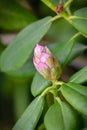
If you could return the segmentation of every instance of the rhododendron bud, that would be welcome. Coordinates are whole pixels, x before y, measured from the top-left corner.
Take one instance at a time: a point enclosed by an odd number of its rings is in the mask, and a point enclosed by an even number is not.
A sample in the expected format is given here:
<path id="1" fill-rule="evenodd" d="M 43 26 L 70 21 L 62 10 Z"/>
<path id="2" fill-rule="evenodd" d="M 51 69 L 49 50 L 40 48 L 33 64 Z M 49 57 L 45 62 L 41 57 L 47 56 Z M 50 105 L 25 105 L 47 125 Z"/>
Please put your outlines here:
<path id="1" fill-rule="evenodd" d="M 56 80 L 60 77 L 61 71 L 60 63 L 59 62 L 56 57 L 53 56 L 49 49 L 45 46 L 40 46 L 42 45 L 37 44 L 34 50 L 34 56 L 33 61 L 36 68 L 38 72 L 42 75 L 47 79 L 52 81 Z"/>

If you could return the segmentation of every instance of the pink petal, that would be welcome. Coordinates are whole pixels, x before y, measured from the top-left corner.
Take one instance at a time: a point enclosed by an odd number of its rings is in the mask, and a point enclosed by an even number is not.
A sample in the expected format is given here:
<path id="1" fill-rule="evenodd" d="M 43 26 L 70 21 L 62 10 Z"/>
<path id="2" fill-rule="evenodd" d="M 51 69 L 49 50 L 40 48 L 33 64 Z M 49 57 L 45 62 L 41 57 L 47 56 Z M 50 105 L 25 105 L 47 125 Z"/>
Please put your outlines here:
<path id="1" fill-rule="evenodd" d="M 44 63 L 40 62 L 38 65 L 38 68 L 40 72 L 43 68 L 49 69 L 49 67 Z"/>
<path id="2" fill-rule="evenodd" d="M 38 44 L 37 44 L 34 50 L 34 56 L 40 57 L 41 53 L 46 51 L 44 46 L 42 46 Z"/>
<path id="3" fill-rule="evenodd" d="M 46 53 L 42 53 L 41 56 L 40 61 L 44 63 L 46 63 L 49 57 L 50 57 L 52 56 Z"/>

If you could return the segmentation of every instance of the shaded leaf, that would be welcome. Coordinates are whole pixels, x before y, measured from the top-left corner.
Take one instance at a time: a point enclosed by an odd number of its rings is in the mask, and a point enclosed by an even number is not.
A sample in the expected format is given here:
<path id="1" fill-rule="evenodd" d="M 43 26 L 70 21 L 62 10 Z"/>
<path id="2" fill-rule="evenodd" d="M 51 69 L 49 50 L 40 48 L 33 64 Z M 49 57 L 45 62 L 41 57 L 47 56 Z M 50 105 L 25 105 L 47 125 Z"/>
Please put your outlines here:
<path id="1" fill-rule="evenodd" d="M 70 39 L 69 41 L 65 42 L 63 42 L 59 44 L 53 49 L 53 53 L 59 60 L 63 65 L 68 63 L 70 55 L 72 52 L 73 46 L 74 48 L 75 43 L 74 39 Z"/>
<path id="2" fill-rule="evenodd" d="M 1 0 L 0 3 L 0 27 L 1 29 L 12 30 L 16 30 L 24 28 L 25 26 L 35 21 L 36 19 L 36 18 L 33 14 L 33 13 L 22 7 L 20 4 L 13 0 L 8 0 L 10 1 L 6 0 Z"/>
<path id="3" fill-rule="evenodd" d="M 71 54 L 69 55 L 67 63 L 68 63 L 77 57 L 82 54 L 83 51 L 87 49 L 87 46 L 82 44 L 77 44 L 73 45 L 73 46 L 71 50 Z M 60 45 L 66 43 L 64 42 L 62 43 L 55 43 L 48 45 L 48 46 L 53 53 L 58 57 L 59 60 L 60 58 L 61 64 L 63 62 L 59 56 L 57 56 L 59 52 L 60 52 L 58 48 L 61 48 L 59 47 L 63 45 Z M 64 58 L 65 56 L 64 62 L 66 59 L 65 55 L 62 54 L 64 53 L 61 53 L 61 56 Z M 64 46 L 65 46 L 65 45 L 64 44 Z M 57 52 L 57 50 L 58 50 L 58 51 Z M 62 56 L 62 55 L 63 55 L 63 56 Z"/>
<path id="4" fill-rule="evenodd" d="M 82 44 L 75 44 L 75 46 L 72 51 L 72 52 L 69 58 L 69 63 L 71 61 L 83 53 L 83 51 L 87 50 L 87 46 Z"/>
<path id="5" fill-rule="evenodd" d="M 50 107 L 45 116 L 45 120 L 44 118 L 46 128 L 48 129 L 46 130 L 77 130 L 78 128 L 78 120 L 77 115 L 74 111 L 68 104 L 64 102 L 59 102 L 61 103 L 56 103 Z"/>
<path id="6" fill-rule="evenodd" d="M 23 64 L 28 60 L 29 56 L 31 53 L 36 43 L 38 43 L 41 39 L 46 33 L 50 27 L 51 25 L 51 20 L 50 22 L 51 17 L 49 16 L 45 18 L 43 18 L 43 19 L 36 22 L 28 26 L 20 32 L 16 38 L 14 40 L 5 50 L 2 54 L 1 57 L 0 62 L 1 70 L 5 72 L 17 70 L 22 67 Z"/>
<path id="7" fill-rule="evenodd" d="M 33 96 L 37 96 L 39 94 L 46 88 L 51 85 L 51 82 L 46 80 L 47 79 L 44 79 L 37 71 L 32 82 L 31 89 L 31 93 L 32 91 Z"/>
<path id="8" fill-rule="evenodd" d="M 64 83 L 61 88 L 61 91 L 66 100 L 77 110 L 81 113 L 85 115 L 86 117 L 87 115 L 87 88 L 78 84 L 71 82 L 73 83 L 65 83 L 67 84 Z"/>
<path id="9" fill-rule="evenodd" d="M 25 111 L 21 117 L 15 125 L 12 130 L 24 130 L 22 129 L 27 130 L 34 130 L 39 119 L 41 115 L 44 103 L 44 98 L 42 97 L 37 97 L 28 107 Z"/>

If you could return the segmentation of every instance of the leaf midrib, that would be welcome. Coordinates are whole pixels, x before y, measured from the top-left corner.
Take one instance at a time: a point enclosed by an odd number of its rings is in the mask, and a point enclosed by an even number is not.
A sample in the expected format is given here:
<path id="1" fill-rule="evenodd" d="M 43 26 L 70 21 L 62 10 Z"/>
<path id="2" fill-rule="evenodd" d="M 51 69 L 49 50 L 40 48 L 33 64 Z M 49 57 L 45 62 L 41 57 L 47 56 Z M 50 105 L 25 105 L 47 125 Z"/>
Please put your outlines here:
<path id="1" fill-rule="evenodd" d="M 63 107 L 61 103 L 59 103 L 61 109 L 62 119 L 63 119 L 64 129 L 67 130 L 66 127 L 66 126 L 65 123 L 66 125 L 65 121 L 63 109 Z"/>
<path id="2" fill-rule="evenodd" d="M 77 76 L 71 80 L 70 81 L 72 82 L 79 78 L 79 77 L 85 73 L 83 72 L 79 74 L 79 76 Z"/>
<path id="3" fill-rule="evenodd" d="M 82 17 L 78 16 L 74 15 L 76 16 L 70 16 L 69 19 L 82 19 L 87 20 L 87 18 L 86 17 Z"/>
<path id="4" fill-rule="evenodd" d="M 86 96 L 87 99 L 87 95 L 85 95 L 76 89 L 75 89 L 71 87 L 67 84 L 64 85 L 67 86 L 67 87 L 72 89 L 74 91 L 78 92 L 80 95 L 85 96 Z"/>

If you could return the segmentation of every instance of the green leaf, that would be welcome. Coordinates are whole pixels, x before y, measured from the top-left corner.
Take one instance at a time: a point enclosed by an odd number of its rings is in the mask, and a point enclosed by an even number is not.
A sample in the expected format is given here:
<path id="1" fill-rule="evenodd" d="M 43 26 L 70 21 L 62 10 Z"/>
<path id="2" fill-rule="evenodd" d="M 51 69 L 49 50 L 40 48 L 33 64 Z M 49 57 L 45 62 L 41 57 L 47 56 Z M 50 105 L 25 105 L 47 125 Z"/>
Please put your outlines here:
<path id="1" fill-rule="evenodd" d="M 56 20 L 54 21 L 50 29 L 47 33 L 47 36 L 53 41 L 58 41 L 58 43 L 60 43 L 65 41 L 65 43 L 67 39 L 68 41 L 73 35 L 77 33 L 77 31 L 72 25 L 68 23 L 65 19 L 61 18 L 62 19 Z"/>
<path id="2" fill-rule="evenodd" d="M 35 128 L 39 119 L 41 115 L 44 103 L 44 98 L 42 97 L 37 97 L 28 107 L 25 111 L 21 117 L 15 125 L 12 130 L 35 130 Z"/>
<path id="3" fill-rule="evenodd" d="M 77 129 L 78 123 L 77 116 L 75 112 L 68 104 L 64 102 L 59 102 L 61 103 L 56 103 L 50 107 L 45 116 L 45 120 L 44 118 L 46 128 L 48 129 L 46 130 L 77 130 L 78 128 Z"/>
<path id="4" fill-rule="evenodd" d="M 36 44 L 37 44 L 46 33 L 50 27 L 51 25 L 51 20 L 50 22 L 51 17 L 49 16 L 45 18 L 43 18 L 43 19 L 36 22 L 28 26 L 19 33 L 19 34 L 14 40 L 6 49 L 2 54 L 1 57 L 0 62 L 1 66 L 1 70 L 5 72 L 17 70 L 17 69 L 21 68 L 24 63 L 28 60 L 29 56 L 31 53 L 35 45 Z"/>
<path id="5" fill-rule="evenodd" d="M 3 51 L 4 51 L 5 47 L 1 42 L 0 40 L 0 56 Z"/>
<path id="6" fill-rule="evenodd" d="M 72 44 L 72 48 L 69 56 L 68 57 L 67 63 L 68 63 L 80 55 L 81 55 L 83 51 L 87 49 L 87 46 L 82 44 L 74 43 Z M 63 53 L 60 52 L 60 48 L 64 48 L 62 47 L 66 45 L 64 41 L 63 43 L 59 43 L 58 45 L 58 43 L 54 43 L 49 45 L 48 46 L 55 56 L 59 59 L 60 59 L 60 60 L 63 65 L 63 62 L 67 61 L 66 60 L 66 58 L 65 58 Z M 58 57 L 59 53 L 61 53 L 61 57 L 59 55 Z M 62 57 L 62 59 L 60 58 Z M 61 44 L 62 44 L 62 45 L 61 46 Z M 75 44 L 75 45 L 74 46 L 74 44 Z M 57 52 L 57 50 L 58 50 L 58 51 Z M 67 52 L 66 51 L 66 53 L 67 53 Z"/>
<path id="7" fill-rule="evenodd" d="M 35 73 L 35 68 L 31 60 L 30 60 L 24 64 L 21 68 L 16 71 L 12 71 L 7 73 L 8 75 L 20 78 L 26 78 L 33 77 Z"/>
<path id="8" fill-rule="evenodd" d="M 38 128 L 37 130 L 46 130 L 44 124 L 41 124 Z"/>
<path id="9" fill-rule="evenodd" d="M 71 82 L 73 83 L 65 83 L 67 84 L 64 83 L 61 88 L 61 91 L 66 100 L 77 110 L 81 113 L 85 115 L 86 117 L 87 115 L 87 88 L 78 84 Z"/>
<path id="10" fill-rule="evenodd" d="M 83 83 L 87 81 L 87 66 L 83 68 L 72 76 L 70 79 L 70 82 L 81 83 Z"/>
<path id="11" fill-rule="evenodd" d="M 25 26 L 37 20 L 36 19 L 36 18 L 31 11 L 28 10 L 23 7 L 17 2 L 13 0 L 8 0 L 10 1 L 6 0 L 1 0 L 0 3 L 0 27 L 1 29 L 12 30 L 16 30 L 24 28 Z"/>
<path id="12" fill-rule="evenodd" d="M 80 9 L 75 12 L 74 14 L 75 15 L 71 17 L 72 23 L 76 29 L 82 33 L 83 35 L 87 37 L 87 7 Z"/>
<path id="13" fill-rule="evenodd" d="M 63 42 L 57 45 L 52 51 L 53 53 L 59 60 L 63 65 L 68 63 L 70 55 L 71 55 L 72 51 L 72 50 L 74 47 L 75 43 L 74 39 L 70 39 L 69 41 L 65 42 Z"/>
<path id="14" fill-rule="evenodd" d="M 52 82 L 45 80 L 47 79 L 44 79 L 37 71 L 32 82 L 31 89 L 31 93 L 32 91 L 33 96 L 37 96 L 39 94 L 45 89 L 52 84 L 50 83 Z"/>
<path id="15" fill-rule="evenodd" d="M 69 63 L 71 61 L 83 53 L 83 51 L 87 50 L 87 45 L 79 44 L 75 44 L 75 47 L 73 49 L 71 54 L 69 58 Z"/>

